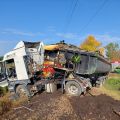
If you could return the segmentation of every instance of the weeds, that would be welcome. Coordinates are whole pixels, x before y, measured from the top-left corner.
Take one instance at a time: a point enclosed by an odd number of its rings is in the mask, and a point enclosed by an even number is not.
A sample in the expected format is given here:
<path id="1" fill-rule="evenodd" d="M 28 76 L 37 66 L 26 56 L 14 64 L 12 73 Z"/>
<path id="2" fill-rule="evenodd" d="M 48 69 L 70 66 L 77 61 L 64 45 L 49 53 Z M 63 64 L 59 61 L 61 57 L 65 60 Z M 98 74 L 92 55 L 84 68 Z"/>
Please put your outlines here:
<path id="1" fill-rule="evenodd" d="M 5 97 L 1 97 L 0 100 L 0 115 L 1 115 L 9 111 L 9 109 L 10 111 L 13 105 L 13 102 L 12 101 L 7 98 L 9 97 L 3 96 Z"/>
<path id="2" fill-rule="evenodd" d="M 0 115 L 1 115 L 7 112 L 12 108 L 13 102 L 9 100 L 8 96 L 7 92 L 8 94 L 8 87 L 0 87 Z"/>
<path id="3" fill-rule="evenodd" d="M 9 99 L 11 95 L 9 92 L 7 93 L 5 93 L 5 95 L 1 97 L 0 98 L 0 115 L 6 114 L 8 112 L 14 108 L 17 107 L 19 107 L 21 104 L 26 103 L 28 102 L 26 100 L 21 98 L 22 99 L 15 100 L 11 100 Z"/>

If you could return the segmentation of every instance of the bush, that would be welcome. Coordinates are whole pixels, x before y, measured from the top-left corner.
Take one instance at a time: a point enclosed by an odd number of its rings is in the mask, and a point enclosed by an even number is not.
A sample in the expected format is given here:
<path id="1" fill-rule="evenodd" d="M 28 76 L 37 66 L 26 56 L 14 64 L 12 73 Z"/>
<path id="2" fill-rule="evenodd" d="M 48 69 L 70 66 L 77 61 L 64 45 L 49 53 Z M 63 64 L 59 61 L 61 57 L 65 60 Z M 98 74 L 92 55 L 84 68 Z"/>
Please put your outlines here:
<path id="1" fill-rule="evenodd" d="M 19 106 L 21 104 L 25 103 L 26 101 L 26 100 L 22 98 L 18 100 L 11 100 L 10 98 L 11 94 L 8 92 L 7 94 L 8 88 L 7 87 L 1 88 L 3 87 L 0 87 L 0 91 L 2 94 L 2 96 L 0 98 L 0 118 L 2 114 L 3 116 L 5 114 L 13 108 Z"/>
<path id="2" fill-rule="evenodd" d="M 8 87 L 7 86 L 5 87 L 0 87 L 0 96 L 4 96 L 8 91 Z"/>
<path id="3" fill-rule="evenodd" d="M 11 101 L 6 97 L 2 97 L 2 99 L 0 101 L 0 115 L 1 115 L 7 112 L 12 108 L 13 102 Z"/>

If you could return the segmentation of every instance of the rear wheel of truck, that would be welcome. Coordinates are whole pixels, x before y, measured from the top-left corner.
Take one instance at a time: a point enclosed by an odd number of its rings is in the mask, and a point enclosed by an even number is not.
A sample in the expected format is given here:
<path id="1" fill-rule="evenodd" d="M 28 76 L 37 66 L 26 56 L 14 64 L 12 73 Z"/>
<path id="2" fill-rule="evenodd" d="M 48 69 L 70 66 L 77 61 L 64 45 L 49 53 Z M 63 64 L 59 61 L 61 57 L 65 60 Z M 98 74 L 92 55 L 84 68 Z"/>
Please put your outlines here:
<path id="1" fill-rule="evenodd" d="M 68 81 L 65 86 L 65 90 L 67 94 L 74 96 L 77 96 L 81 95 L 82 91 L 82 89 L 79 83 L 78 83 L 74 81 Z"/>
<path id="2" fill-rule="evenodd" d="M 30 95 L 30 93 L 28 89 L 27 90 L 27 86 L 22 85 L 18 85 L 16 88 L 16 93 L 18 97 L 24 99 L 28 99 Z"/>

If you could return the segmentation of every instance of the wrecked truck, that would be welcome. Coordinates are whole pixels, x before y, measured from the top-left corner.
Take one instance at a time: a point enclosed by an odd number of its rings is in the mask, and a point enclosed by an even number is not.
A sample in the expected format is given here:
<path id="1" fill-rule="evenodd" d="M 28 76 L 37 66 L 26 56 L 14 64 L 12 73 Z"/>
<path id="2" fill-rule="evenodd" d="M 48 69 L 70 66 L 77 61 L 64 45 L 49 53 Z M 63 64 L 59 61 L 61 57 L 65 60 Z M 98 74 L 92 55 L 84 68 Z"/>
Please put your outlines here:
<path id="1" fill-rule="evenodd" d="M 110 71 L 111 72 L 112 67 L 110 61 L 99 53 L 100 52 L 90 52 L 83 50 L 82 50 L 78 47 L 73 45 L 64 43 L 64 41 L 60 41 L 62 42 L 46 46 L 45 47 L 45 59 L 46 63 L 52 64 L 62 66 L 64 68 L 71 70 L 73 70 L 73 73 L 83 81 L 81 82 L 85 81 L 90 85 L 91 82 L 92 87 L 93 86 L 101 86 L 107 78 Z M 74 83 L 70 82 L 69 86 L 72 86 L 73 84 Z M 67 85 L 69 83 L 68 81 Z M 83 84 L 82 86 L 84 86 Z M 89 82 L 90 80 L 90 83 Z"/>
<path id="2" fill-rule="evenodd" d="M 42 42 L 30 42 L 20 41 L 13 50 L 8 53 L 4 55 L 3 62 L 3 67 L 5 68 L 4 73 L 6 78 L 8 82 L 8 88 L 11 93 L 15 93 L 16 96 L 21 97 L 30 97 L 34 95 L 36 93 L 42 90 L 46 90 L 48 92 L 52 92 L 56 90 L 58 85 L 60 85 L 63 93 L 66 92 L 66 93 L 74 96 L 78 96 L 85 93 L 87 90 L 91 89 L 92 85 L 97 84 L 103 83 L 103 81 L 107 78 L 107 74 L 109 73 L 111 68 L 111 64 L 108 61 L 108 60 L 101 56 L 88 52 L 80 50 L 78 47 L 61 42 L 53 45 L 49 45 L 45 46 Z"/>

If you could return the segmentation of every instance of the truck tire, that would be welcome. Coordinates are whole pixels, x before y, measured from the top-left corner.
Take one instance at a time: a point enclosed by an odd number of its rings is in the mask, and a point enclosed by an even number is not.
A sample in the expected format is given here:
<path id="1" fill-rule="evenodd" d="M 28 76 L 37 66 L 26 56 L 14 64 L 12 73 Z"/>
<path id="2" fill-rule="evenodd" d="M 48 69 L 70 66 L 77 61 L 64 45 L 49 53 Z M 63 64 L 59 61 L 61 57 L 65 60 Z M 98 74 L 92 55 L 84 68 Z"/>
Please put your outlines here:
<path id="1" fill-rule="evenodd" d="M 65 86 L 65 90 L 67 94 L 74 96 L 80 96 L 82 92 L 82 88 L 81 88 L 80 84 L 74 81 L 68 81 Z"/>
<path id="2" fill-rule="evenodd" d="M 28 99 L 30 97 L 30 93 L 28 89 L 27 90 L 27 86 L 22 85 L 18 85 L 16 88 L 16 93 L 19 98 L 23 98 Z"/>
<path id="3" fill-rule="evenodd" d="M 103 86 L 103 81 L 101 80 L 97 82 L 96 87 L 100 88 L 101 87 Z"/>

